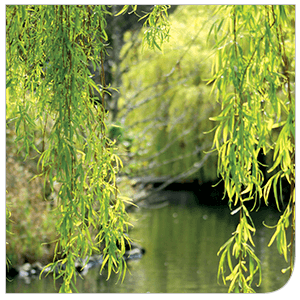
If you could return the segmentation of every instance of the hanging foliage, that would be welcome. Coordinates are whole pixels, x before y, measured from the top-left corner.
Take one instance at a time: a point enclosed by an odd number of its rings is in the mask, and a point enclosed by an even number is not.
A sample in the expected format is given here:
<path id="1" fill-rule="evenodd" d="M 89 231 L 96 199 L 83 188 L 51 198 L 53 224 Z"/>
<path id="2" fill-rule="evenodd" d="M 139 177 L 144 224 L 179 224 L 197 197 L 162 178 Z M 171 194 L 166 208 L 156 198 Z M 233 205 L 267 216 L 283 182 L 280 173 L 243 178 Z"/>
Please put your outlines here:
<path id="1" fill-rule="evenodd" d="M 55 184 L 59 186 L 57 205 L 55 209 L 58 221 L 56 227 L 58 238 L 56 242 L 54 262 L 50 264 L 51 270 L 58 269 L 58 273 L 53 271 L 54 279 L 62 276 L 64 280 L 60 288 L 60 292 L 70 292 L 75 289 L 76 277 L 75 262 L 90 257 L 92 253 L 102 251 L 103 255 L 102 269 L 107 266 L 109 279 L 112 270 L 119 273 L 119 278 L 124 277 L 126 270 L 124 258 L 126 233 L 129 222 L 125 209 L 125 202 L 130 201 L 120 195 L 116 182 L 117 174 L 123 163 L 115 153 L 114 143 L 107 138 L 106 117 L 104 99 L 104 94 L 108 92 L 105 83 L 103 64 L 107 37 L 105 30 L 106 26 L 105 15 L 108 13 L 105 6 L 67 6 L 59 5 L 51 6 L 11 5 L 6 8 L 6 20 L 7 117 L 8 123 L 14 123 L 16 134 L 16 143 L 28 156 L 30 149 L 34 149 L 39 156 L 38 169 L 53 190 Z M 96 86 L 88 68 L 90 64 L 101 69 L 101 86 Z M 94 105 L 92 90 L 94 87 L 102 97 L 102 103 Z M 40 148 L 36 147 L 35 133 L 38 129 L 44 134 Z M 50 126 L 50 134 L 46 134 L 46 128 Z"/>
<path id="2" fill-rule="evenodd" d="M 278 195 L 282 179 L 286 179 L 291 186 L 289 202 L 276 227 L 276 231 L 269 245 L 277 238 L 278 251 L 288 260 L 286 252 L 290 251 L 290 269 L 293 270 L 293 248 L 295 212 L 294 208 L 295 198 L 295 140 L 294 59 L 295 55 L 294 38 L 295 6 L 284 6 L 243 6 L 235 5 L 233 6 L 220 6 L 217 14 L 223 16 L 216 21 L 211 28 L 210 34 L 215 36 L 216 43 L 215 47 L 216 53 L 213 68 L 214 75 L 211 81 L 216 92 L 216 97 L 220 103 L 222 110 L 219 115 L 210 119 L 217 122 L 213 144 L 213 148 L 218 152 L 218 172 L 224 180 L 225 191 L 229 199 L 229 206 L 238 206 L 231 214 L 239 212 L 239 223 L 233 235 L 220 249 L 219 254 L 221 254 L 218 276 L 230 282 L 229 291 L 242 292 L 255 292 L 251 286 L 255 274 L 261 272 L 260 261 L 254 253 L 254 244 L 251 236 L 255 234 L 255 228 L 245 204 L 249 201 L 254 201 L 253 208 L 263 197 L 267 205 L 269 201 L 269 193 L 272 186 L 276 203 L 279 209 L 282 195 Z M 273 165 L 269 168 L 268 172 L 273 174 L 266 183 L 259 159 L 259 155 L 261 151 L 266 155 L 269 151 L 273 151 Z M 286 230 L 289 225 L 290 215 L 292 231 L 291 243 L 288 245 L 286 238 Z M 235 267 L 231 264 L 231 255 L 238 259 Z M 230 273 L 226 275 L 226 260 Z M 261 275 L 259 275 L 258 286 L 261 280 Z"/>

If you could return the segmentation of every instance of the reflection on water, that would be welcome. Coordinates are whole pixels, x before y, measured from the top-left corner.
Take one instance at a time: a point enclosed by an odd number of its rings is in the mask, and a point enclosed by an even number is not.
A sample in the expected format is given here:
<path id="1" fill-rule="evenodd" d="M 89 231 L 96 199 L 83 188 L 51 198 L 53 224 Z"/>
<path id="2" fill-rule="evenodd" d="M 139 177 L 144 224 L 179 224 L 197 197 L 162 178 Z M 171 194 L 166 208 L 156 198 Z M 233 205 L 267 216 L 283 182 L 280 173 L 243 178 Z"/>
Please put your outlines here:
<path id="1" fill-rule="evenodd" d="M 166 199 L 171 199 L 169 205 L 158 209 L 141 209 L 131 215 L 135 226 L 130 233 L 131 237 L 146 249 L 146 253 L 142 259 L 128 262 L 129 271 L 123 283 L 115 284 L 118 276 L 112 275 L 110 280 L 106 282 L 106 273 L 100 276 L 98 268 L 90 270 L 83 280 L 78 278 L 77 285 L 79 292 L 88 293 L 217 293 L 226 293 L 229 287 L 222 284 L 217 285 L 217 273 L 219 258 L 216 254 L 223 243 L 230 237 L 236 226 L 237 222 L 236 216 L 231 216 L 229 210 L 226 206 L 220 207 L 208 207 L 196 205 L 195 196 L 189 192 L 165 192 Z M 254 240 L 256 254 L 261 260 L 263 276 L 262 284 L 259 288 L 253 287 L 258 292 L 270 292 L 281 288 L 288 281 L 288 274 L 284 275 L 279 271 L 287 266 L 283 258 L 278 254 L 275 243 L 268 249 L 267 245 L 273 232 L 262 225 L 263 220 L 272 225 L 277 222 L 279 214 L 271 208 L 262 208 L 258 213 L 253 212 L 253 217 L 257 230 Z M 17 292 L 46 293 L 59 291 L 54 289 L 52 277 L 41 280 L 34 280 L 28 285 L 18 278 L 7 284 L 7 292 Z"/>

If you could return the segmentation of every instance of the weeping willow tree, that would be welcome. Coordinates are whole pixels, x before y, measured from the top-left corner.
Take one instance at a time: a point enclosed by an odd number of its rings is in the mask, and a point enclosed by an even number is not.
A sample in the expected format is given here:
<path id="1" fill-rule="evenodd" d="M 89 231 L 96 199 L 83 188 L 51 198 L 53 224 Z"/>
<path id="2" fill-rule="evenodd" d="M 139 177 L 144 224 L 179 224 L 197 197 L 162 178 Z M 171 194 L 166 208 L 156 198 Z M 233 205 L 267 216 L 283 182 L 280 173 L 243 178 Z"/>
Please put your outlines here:
<path id="1" fill-rule="evenodd" d="M 211 142 L 203 132 L 211 130 L 213 126 L 212 122 L 207 122 L 208 117 L 215 115 L 218 108 L 213 97 L 210 93 L 211 87 L 206 85 L 207 79 L 211 77 L 210 70 L 212 62 L 211 49 L 213 45 L 213 37 L 207 42 L 206 38 L 214 18 L 213 13 L 214 7 L 207 5 L 181 5 L 169 16 L 170 27 L 168 43 L 163 44 L 163 51 L 151 51 L 145 48 L 142 41 L 145 40 L 144 31 L 138 32 L 126 32 L 124 37 L 125 43 L 120 54 L 122 58 L 121 66 L 122 80 L 118 117 L 125 130 L 131 134 L 130 160 L 125 169 L 137 176 L 160 176 L 169 177 L 173 180 L 197 179 L 203 182 L 214 181 L 216 177 L 216 155 L 205 154 L 202 150 L 210 150 Z"/>
<path id="2" fill-rule="evenodd" d="M 58 197 L 55 212 L 59 218 L 55 226 L 57 233 L 54 261 L 48 265 L 53 272 L 54 279 L 64 277 L 59 292 L 70 292 L 75 289 L 76 277 L 75 263 L 79 260 L 87 262 L 93 252 L 100 252 L 104 255 L 101 270 L 107 266 L 108 279 L 112 271 L 119 273 L 119 279 L 125 277 L 126 265 L 123 256 L 125 252 L 125 240 L 131 241 L 125 234 L 128 229 L 128 217 L 124 206 L 129 199 L 121 195 L 116 182 L 117 173 L 122 166 L 122 161 L 116 154 L 114 143 L 107 136 L 107 122 L 108 114 L 105 109 L 105 95 L 111 91 L 105 82 L 104 63 L 107 45 L 106 22 L 107 9 L 104 5 L 95 6 L 85 5 L 67 6 L 8 5 L 6 9 L 6 97 L 7 125 L 14 126 L 16 134 L 16 144 L 20 150 L 25 151 L 25 159 L 33 149 L 39 158 L 38 167 L 40 174 L 53 191 L 54 185 L 59 186 Z M 158 39 L 155 29 L 160 22 L 160 10 L 167 8 L 161 6 L 144 17 L 151 26 L 145 25 L 153 34 L 146 38 L 151 47 L 151 41 Z M 96 85 L 89 69 L 90 65 L 101 70 L 101 85 Z M 39 148 L 35 139 L 37 130 L 42 133 L 42 140 Z M 101 99 L 94 97 L 93 89 L 99 93 Z"/>
<path id="3" fill-rule="evenodd" d="M 275 228 L 275 232 L 270 241 L 269 246 L 276 240 L 278 250 L 289 264 L 285 272 L 289 269 L 291 275 L 293 268 L 293 260 L 295 225 L 295 99 L 294 95 L 295 49 L 294 39 L 295 29 L 295 6 L 265 6 L 219 6 L 218 11 L 219 18 L 211 28 L 211 34 L 215 36 L 216 42 L 215 48 L 216 52 L 213 69 L 214 75 L 212 79 L 216 93 L 216 97 L 220 103 L 222 110 L 219 115 L 210 119 L 216 123 L 213 147 L 218 153 L 218 172 L 223 179 L 230 206 L 235 208 L 231 214 L 239 214 L 239 222 L 231 237 L 219 250 L 220 259 L 218 277 L 223 279 L 225 285 L 229 280 L 229 292 L 255 292 L 251 285 L 258 273 L 257 286 L 261 281 L 261 268 L 260 259 L 255 255 L 253 237 L 256 230 L 247 203 L 253 202 L 253 207 L 262 197 L 268 205 L 271 189 L 279 210 L 282 199 L 282 180 L 286 180 L 290 185 L 290 196 L 286 207 Z M 268 171 L 271 175 L 267 182 L 261 169 L 260 152 L 266 155 L 270 151 L 274 157 Z M 291 226 L 291 237 L 287 238 L 286 231 Z"/>

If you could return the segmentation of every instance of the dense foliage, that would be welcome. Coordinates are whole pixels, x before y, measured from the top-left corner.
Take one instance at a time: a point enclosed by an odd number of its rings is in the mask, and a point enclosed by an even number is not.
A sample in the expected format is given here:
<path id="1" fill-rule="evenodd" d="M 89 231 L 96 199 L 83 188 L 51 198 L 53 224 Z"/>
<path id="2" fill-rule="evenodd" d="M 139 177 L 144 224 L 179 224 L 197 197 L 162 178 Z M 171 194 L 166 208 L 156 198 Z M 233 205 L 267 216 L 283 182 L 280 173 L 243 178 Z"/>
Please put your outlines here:
<path id="1" fill-rule="evenodd" d="M 220 249 L 221 257 L 218 275 L 222 277 L 224 282 L 230 281 L 229 291 L 253 292 L 251 285 L 257 272 L 261 273 L 260 260 L 254 253 L 252 236 L 256 231 L 247 206 L 248 201 L 254 201 L 253 207 L 262 197 L 268 205 L 271 186 L 273 186 L 274 194 L 278 208 L 282 199 L 281 181 L 285 179 L 291 186 L 290 197 L 286 208 L 276 227 L 276 231 L 269 245 L 277 238 L 277 245 L 279 252 L 288 261 L 287 252 L 290 251 L 290 269 L 293 270 L 293 247 L 295 212 L 294 208 L 295 198 L 295 95 L 294 90 L 295 60 L 294 27 L 295 17 L 294 6 L 262 6 L 235 6 L 219 7 L 218 14 L 222 16 L 214 24 L 211 29 L 211 33 L 215 35 L 216 41 L 215 47 L 216 51 L 212 80 L 217 90 L 216 98 L 221 104 L 222 111 L 218 116 L 210 119 L 217 122 L 213 146 L 218 152 L 218 172 L 224 180 L 225 190 L 229 198 L 229 204 L 237 207 L 232 213 L 239 213 L 239 223 L 233 235 Z M 268 151 L 273 151 L 273 160 L 267 171 L 275 173 L 265 182 L 258 155 L 262 151 L 265 156 Z M 286 230 L 291 221 L 292 230 L 291 243 L 287 243 Z M 231 256 L 238 260 L 234 268 L 232 264 Z M 226 276 L 226 259 L 230 273 Z M 262 281 L 260 273 L 258 283 Z M 278 135 L 272 134 L 274 130 Z"/>
<path id="2" fill-rule="evenodd" d="M 107 11 L 105 6 L 7 6 L 6 44 L 7 88 L 7 123 L 13 122 L 16 131 L 19 150 L 25 149 L 26 157 L 32 147 L 39 156 L 38 166 L 41 174 L 50 185 L 50 189 L 54 189 L 54 184 L 59 186 L 57 202 L 55 209 L 58 216 L 55 226 L 58 237 L 54 253 L 60 258 L 50 265 L 54 268 L 60 266 L 58 277 L 63 276 L 64 282 L 59 291 L 70 292 L 76 279 L 75 266 L 76 260 L 88 257 L 95 251 L 102 250 L 104 262 L 102 267 L 108 265 L 108 278 L 112 269 L 122 275 L 126 265 L 122 257 L 125 251 L 126 228 L 128 223 L 125 205 L 126 198 L 121 198 L 116 182 L 116 175 L 122 162 L 114 152 L 114 143 L 107 138 L 106 131 L 104 102 L 94 105 L 92 88 L 97 89 L 102 98 L 107 91 L 103 72 L 100 86 L 96 86 L 88 68 L 89 64 L 102 68 L 105 54 L 106 26 L 105 16 Z M 35 134 L 36 130 L 43 131 L 43 137 L 39 150 L 35 143 Z M 50 135 L 45 135 L 47 126 L 50 126 Z M 121 248 L 116 248 L 117 240 Z M 96 233 L 91 236 L 91 229 Z"/>
<path id="3" fill-rule="evenodd" d="M 115 153 L 115 141 L 110 140 L 107 132 L 114 131 L 106 126 L 108 114 L 105 109 L 105 95 L 110 94 L 113 89 L 106 84 L 104 66 L 108 37 L 106 31 L 106 18 L 110 13 L 106 6 L 62 5 L 47 6 L 39 5 L 29 5 L 25 6 L 11 5 L 6 8 L 6 75 L 7 131 L 15 130 L 16 136 L 15 143 L 26 160 L 35 150 L 39 174 L 32 179 L 43 176 L 45 189 L 56 190 L 57 194 L 54 205 L 56 215 L 50 222 L 56 221 L 55 227 L 57 236 L 53 262 L 49 264 L 51 270 L 59 270 L 53 273 L 55 279 L 63 276 L 62 292 L 70 292 L 75 289 L 76 275 L 75 266 L 78 260 L 85 264 L 93 252 L 102 252 L 103 258 L 102 269 L 107 266 L 109 279 L 112 270 L 119 274 L 119 278 L 124 278 L 126 271 L 126 264 L 123 256 L 125 252 L 125 239 L 130 245 L 130 240 L 126 234 L 128 230 L 128 218 L 125 208 L 125 203 L 131 203 L 127 197 L 121 196 L 117 184 L 117 174 L 122 165 L 122 161 Z M 145 40 L 150 47 L 158 47 L 169 34 L 162 26 L 167 26 L 167 6 L 158 5 L 143 17 L 146 29 Z M 100 70 L 100 84 L 96 84 L 93 78 L 96 70 Z M 124 6 L 122 13 L 127 10 L 128 6 Z M 41 137 L 39 141 L 35 140 L 37 136 Z M 135 12 L 137 6 L 132 6 Z M 11 214 L 8 210 L 7 217 Z"/>

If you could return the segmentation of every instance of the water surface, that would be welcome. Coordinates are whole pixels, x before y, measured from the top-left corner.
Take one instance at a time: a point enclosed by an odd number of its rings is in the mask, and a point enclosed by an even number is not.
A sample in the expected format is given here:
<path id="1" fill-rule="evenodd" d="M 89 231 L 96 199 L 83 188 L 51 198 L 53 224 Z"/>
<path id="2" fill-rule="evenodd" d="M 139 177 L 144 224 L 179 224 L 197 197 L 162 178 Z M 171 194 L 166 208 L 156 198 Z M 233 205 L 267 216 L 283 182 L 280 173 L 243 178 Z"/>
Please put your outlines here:
<path id="1" fill-rule="evenodd" d="M 217 274 L 219 259 L 217 253 L 221 245 L 229 239 L 237 224 L 237 216 L 231 216 L 229 209 L 225 206 L 216 207 L 199 205 L 195 195 L 190 192 L 165 192 L 164 196 L 168 201 L 169 205 L 161 208 L 149 209 L 140 208 L 137 212 L 131 213 L 132 221 L 135 225 L 129 234 L 134 240 L 145 248 L 146 252 L 142 259 L 129 261 L 128 266 L 129 271 L 123 283 L 115 284 L 118 276 L 112 275 L 110 280 L 106 282 L 106 274 L 99 275 L 99 269 L 91 269 L 83 279 L 78 278 L 77 285 L 78 291 L 84 293 L 226 293 L 229 287 L 217 282 Z M 263 279 L 260 287 L 253 286 L 256 292 L 271 292 L 281 288 L 288 280 L 288 274 L 283 274 L 279 271 L 288 265 L 278 253 L 276 243 L 270 247 L 266 247 L 274 231 L 262 226 L 263 219 L 268 224 L 275 225 L 280 214 L 271 208 L 261 208 L 259 212 L 253 212 L 252 217 L 257 228 L 257 232 L 254 238 L 256 254 L 261 260 Z M 7 292 L 49 293 L 59 291 L 54 289 L 52 277 L 40 280 L 36 279 L 26 284 L 24 280 L 15 278 L 12 282 L 7 284 Z"/>

